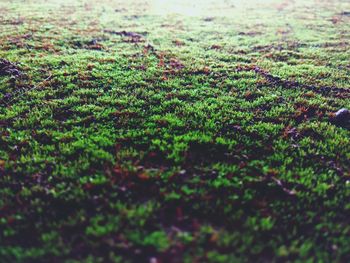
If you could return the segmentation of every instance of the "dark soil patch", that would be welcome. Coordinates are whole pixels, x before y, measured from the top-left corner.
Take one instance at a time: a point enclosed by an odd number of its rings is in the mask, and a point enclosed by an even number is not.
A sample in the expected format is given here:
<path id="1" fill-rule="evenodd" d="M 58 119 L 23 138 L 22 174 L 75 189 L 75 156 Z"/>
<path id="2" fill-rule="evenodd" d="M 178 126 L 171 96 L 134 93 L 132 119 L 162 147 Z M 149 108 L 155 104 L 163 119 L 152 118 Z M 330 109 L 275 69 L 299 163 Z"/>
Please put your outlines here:
<path id="1" fill-rule="evenodd" d="M 4 59 L 0 59 L 0 76 L 8 76 L 19 77 L 23 75 L 23 73 L 22 73 L 17 65 L 9 61 Z"/>

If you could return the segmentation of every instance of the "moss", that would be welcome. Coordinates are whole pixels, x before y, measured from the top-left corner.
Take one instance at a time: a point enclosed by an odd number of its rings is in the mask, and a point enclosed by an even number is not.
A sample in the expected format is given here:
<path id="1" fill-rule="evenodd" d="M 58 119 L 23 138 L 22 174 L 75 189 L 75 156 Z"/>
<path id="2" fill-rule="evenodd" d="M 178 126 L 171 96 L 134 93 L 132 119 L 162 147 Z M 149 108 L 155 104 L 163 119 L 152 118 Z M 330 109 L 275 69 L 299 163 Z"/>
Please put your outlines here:
<path id="1" fill-rule="evenodd" d="M 248 8 L 238 2 L 234 7 L 226 1 L 220 1 L 208 9 L 204 3 L 194 15 L 159 13 L 141 1 L 45 1 L 4 1 L 0 3 L 0 64 L 0 89 L 0 258 L 7 262 L 194 262 L 263 262 L 296 261 L 349 262 L 349 170 L 350 148 L 348 127 L 341 127 L 332 121 L 333 114 L 340 108 L 350 108 L 349 91 L 350 77 L 348 63 L 350 56 L 347 46 L 349 31 L 349 4 L 344 1 L 272 1 L 271 5 L 262 2 Z"/>

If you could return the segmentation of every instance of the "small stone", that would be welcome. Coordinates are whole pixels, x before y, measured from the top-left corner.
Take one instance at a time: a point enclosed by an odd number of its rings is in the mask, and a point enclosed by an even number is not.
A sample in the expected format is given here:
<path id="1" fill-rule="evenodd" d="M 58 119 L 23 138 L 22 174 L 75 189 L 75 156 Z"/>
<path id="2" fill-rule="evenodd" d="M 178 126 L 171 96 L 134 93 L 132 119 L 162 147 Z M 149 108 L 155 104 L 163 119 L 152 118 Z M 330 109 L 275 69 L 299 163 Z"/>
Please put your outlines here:
<path id="1" fill-rule="evenodd" d="M 186 174 L 186 170 L 180 170 L 179 173 L 179 175 L 185 175 Z"/>
<path id="2" fill-rule="evenodd" d="M 343 126 L 347 125 L 350 121 L 350 111 L 348 109 L 344 108 L 342 108 L 335 113 L 334 118 L 335 122 L 340 125 Z"/>

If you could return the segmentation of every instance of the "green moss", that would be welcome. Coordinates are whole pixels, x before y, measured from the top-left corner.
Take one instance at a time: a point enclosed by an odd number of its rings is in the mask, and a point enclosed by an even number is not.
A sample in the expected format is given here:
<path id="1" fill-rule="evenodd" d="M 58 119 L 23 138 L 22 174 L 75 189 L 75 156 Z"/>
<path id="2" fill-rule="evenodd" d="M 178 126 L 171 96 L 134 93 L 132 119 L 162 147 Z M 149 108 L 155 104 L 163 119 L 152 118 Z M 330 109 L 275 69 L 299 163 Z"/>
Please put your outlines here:
<path id="1" fill-rule="evenodd" d="M 331 2 L 308 0 L 260 2 L 248 7 L 238 0 L 234 7 L 227 1 L 217 1 L 208 11 L 204 2 L 198 8 L 203 11 L 193 16 L 177 14 L 156 15 L 150 6 L 137 0 L 112 2 L 108 1 L 6 1 L 0 2 L 0 56 L 21 72 L 21 76 L 0 72 L 0 261 L 9 262 L 175 262 L 349 262 L 349 185 L 350 155 L 349 128 L 334 125 L 331 115 L 339 109 L 350 106 L 348 89 L 350 82 L 348 39 L 349 33 L 349 3 L 340 0 Z"/>

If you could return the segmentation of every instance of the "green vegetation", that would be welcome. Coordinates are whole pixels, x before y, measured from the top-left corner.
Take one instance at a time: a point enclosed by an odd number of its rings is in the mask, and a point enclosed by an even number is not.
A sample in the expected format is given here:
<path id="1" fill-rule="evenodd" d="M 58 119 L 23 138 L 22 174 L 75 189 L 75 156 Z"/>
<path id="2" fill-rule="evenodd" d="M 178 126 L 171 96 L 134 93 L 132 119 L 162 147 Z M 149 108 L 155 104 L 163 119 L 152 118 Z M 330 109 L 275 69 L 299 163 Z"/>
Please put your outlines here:
<path id="1" fill-rule="evenodd" d="M 350 141 L 349 124 L 334 123 L 333 114 L 341 108 L 350 108 L 350 2 L 345 0 L 325 1 L 310 0 L 262 1 L 232 1 L 217 0 L 214 5 L 199 4 L 201 12 L 194 16 L 162 14 L 147 1 L 29 0 L 2 0 L 0 7 L 0 262 L 291 262 L 350 262 Z"/>

